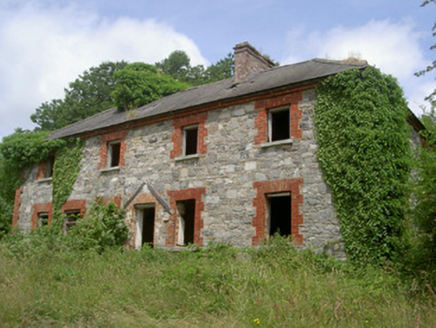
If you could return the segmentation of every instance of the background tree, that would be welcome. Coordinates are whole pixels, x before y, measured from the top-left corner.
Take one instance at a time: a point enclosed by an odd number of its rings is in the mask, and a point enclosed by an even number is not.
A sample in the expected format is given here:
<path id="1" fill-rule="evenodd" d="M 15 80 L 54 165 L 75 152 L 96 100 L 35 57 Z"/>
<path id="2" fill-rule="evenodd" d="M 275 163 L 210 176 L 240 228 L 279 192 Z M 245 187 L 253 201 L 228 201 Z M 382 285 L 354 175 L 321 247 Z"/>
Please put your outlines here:
<path id="1" fill-rule="evenodd" d="M 152 65 L 141 63 L 133 63 L 128 65 L 122 70 L 115 73 L 115 78 L 117 79 L 117 83 L 111 95 L 114 99 L 117 107 L 120 111 L 128 110 L 136 108 L 173 93 L 186 89 L 189 85 L 185 83 L 177 81 L 170 76 L 158 73 L 157 69 Z"/>
<path id="2" fill-rule="evenodd" d="M 35 113 L 31 115 L 31 120 L 39 126 L 36 130 L 55 130 L 78 121 L 114 106 L 114 100 L 110 95 L 113 90 L 116 83 L 114 73 L 126 67 L 127 63 L 123 61 L 119 62 L 105 62 L 96 67 L 92 67 L 81 75 L 73 82 L 69 84 L 69 88 L 65 90 L 65 95 L 64 99 L 55 99 L 49 102 L 46 102 L 36 109 Z"/>

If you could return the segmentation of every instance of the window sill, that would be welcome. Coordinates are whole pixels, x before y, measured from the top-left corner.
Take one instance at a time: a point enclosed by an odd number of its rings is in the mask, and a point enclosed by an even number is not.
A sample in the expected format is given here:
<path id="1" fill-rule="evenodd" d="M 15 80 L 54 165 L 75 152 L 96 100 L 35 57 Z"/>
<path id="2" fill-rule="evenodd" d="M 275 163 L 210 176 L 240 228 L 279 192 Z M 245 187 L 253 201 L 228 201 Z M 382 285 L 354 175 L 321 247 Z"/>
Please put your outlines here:
<path id="1" fill-rule="evenodd" d="M 178 162 L 188 160 L 194 159 L 198 159 L 200 157 L 199 154 L 191 154 L 193 155 L 182 156 L 175 158 L 175 161 Z"/>
<path id="2" fill-rule="evenodd" d="M 293 144 L 293 140 L 291 139 L 286 139 L 284 140 L 279 140 L 277 141 L 264 143 L 260 145 L 261 148 L 265 148 L 281 146 L 286 145 L 291 145 Z"/>
<path id="3" fill-rule="evenodd" d="M 51 183 L 52 181 L 52 177 L 48 177 L 50 178 L 44 178 L 36 180 L 37 183 Z"/>
<path id="4" fill-rule="evenodd" d="M 120 170 L 120 166 L 116 166 L 116 167 L 105 168 L 100 170 L 101 173 L 109 172 L 113 172 L 118 171 Z"/>

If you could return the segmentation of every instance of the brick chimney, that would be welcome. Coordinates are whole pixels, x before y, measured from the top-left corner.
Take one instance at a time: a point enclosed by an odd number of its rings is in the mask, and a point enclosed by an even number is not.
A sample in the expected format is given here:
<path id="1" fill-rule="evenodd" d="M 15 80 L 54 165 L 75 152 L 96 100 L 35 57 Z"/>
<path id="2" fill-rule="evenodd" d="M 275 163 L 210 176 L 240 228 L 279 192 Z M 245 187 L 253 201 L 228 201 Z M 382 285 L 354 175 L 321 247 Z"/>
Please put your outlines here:
<path id="1" fill-rule="evenodd" d="M 234 70 L 234 82 L 237 83 L 246 81 L 248 77 L 254 73 L 258 72 L 274 67 L 274 63 L 269 59 L 260 54 L 252 45 L 247 42 L 242 42 L 244 43 L 237 44 L 234 48 L 235 65 Z"/>

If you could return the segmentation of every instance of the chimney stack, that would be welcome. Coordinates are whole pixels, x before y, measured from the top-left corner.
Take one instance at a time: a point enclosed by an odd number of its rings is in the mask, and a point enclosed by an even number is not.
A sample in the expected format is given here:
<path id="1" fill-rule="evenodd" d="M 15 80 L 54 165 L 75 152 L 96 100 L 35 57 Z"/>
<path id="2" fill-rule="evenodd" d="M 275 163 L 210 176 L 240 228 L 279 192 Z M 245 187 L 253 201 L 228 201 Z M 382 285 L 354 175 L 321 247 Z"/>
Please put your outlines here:
<path id="1" fill-rule="evenodd" d="M 242 42 L 244 43 L 237 44 L 234 48 L 235 67 L 234 68 L 234 82 L 237 83 L 246 81 L 248 77 L 254 73 L 258 72 L 274 67 L 274 63 L 269 59 L 260 54 L 252 45 L 247 42 Z"/>

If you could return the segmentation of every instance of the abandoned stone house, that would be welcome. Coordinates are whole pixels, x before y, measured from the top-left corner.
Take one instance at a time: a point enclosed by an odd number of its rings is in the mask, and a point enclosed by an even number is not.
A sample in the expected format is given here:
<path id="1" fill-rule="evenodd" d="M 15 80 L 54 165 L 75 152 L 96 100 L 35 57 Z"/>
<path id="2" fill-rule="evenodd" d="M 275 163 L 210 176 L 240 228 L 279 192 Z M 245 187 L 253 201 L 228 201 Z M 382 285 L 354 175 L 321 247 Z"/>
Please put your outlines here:
<path id="1" fill-rule="evenodd" d="M 86 140 L 80 171 L 69 199 L 62 207 L 63 213 L 83 215 L 97 197 L 126 208 L 126 221 L 131 231 L 129 245 L 139 247 L 146 242 L 163 248 L 190 244 L 205 245 L 212 241 L 227 242 L 239 246 L 257 245 L 274 233 L 293 236 L 295 243 L 305 246 L 321 247 L 331 240 L 340 239 L 341 235 L 330 191 L 324 180 L 316 157 L 317 145 L 314 134 L 313 114 L 316 96 L 314 88 L 320 80 L 345 70 L 366 68 L 367 62 L 357 60 L 337 61 L 317 59 L 285 66 L 277 67 L 246 42 L 235 46 L 235 69 L 233 78 L 193 88 L 168 96 L 128 113 L 110 109 L 52 133 L 51 138 L 79 136 Z M 25 231 L 52 220 L 52 196 L 51 174 L 53 159 L 25 171 L 25 182 L 16 192 L 13 225 Z M 408 121 L 419 131 L 421 125 L 412 113 Z"/>

